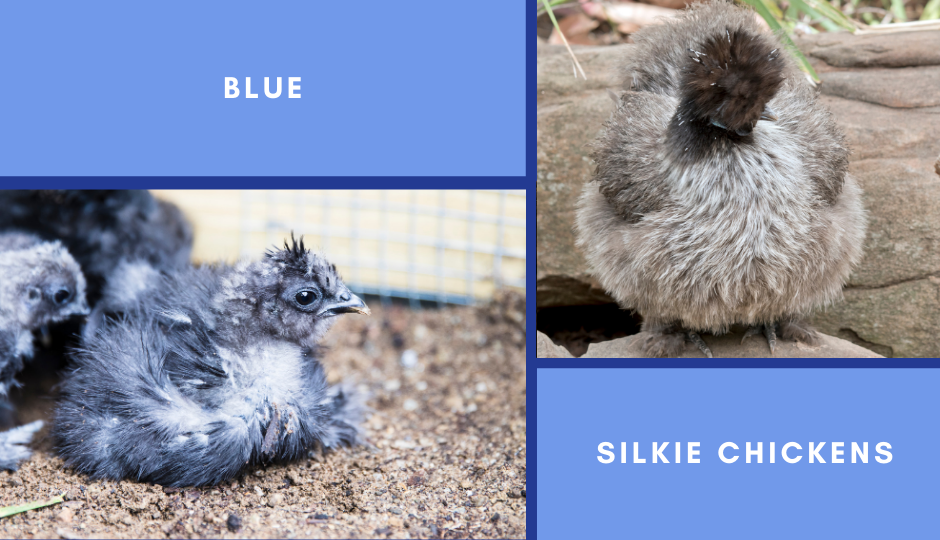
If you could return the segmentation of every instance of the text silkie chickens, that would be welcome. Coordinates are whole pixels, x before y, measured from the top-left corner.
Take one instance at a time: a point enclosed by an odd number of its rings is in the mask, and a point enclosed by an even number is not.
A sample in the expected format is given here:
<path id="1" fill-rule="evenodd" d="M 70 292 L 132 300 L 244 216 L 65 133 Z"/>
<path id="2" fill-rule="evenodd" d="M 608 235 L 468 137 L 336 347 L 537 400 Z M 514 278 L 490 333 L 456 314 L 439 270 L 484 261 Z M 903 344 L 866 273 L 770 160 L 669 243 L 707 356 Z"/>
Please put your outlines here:
<path id="1" fill-rule="evenodd" d="M 802 461 L 805 455 L 808 463 L 846 463 L 847 458 L 852 463 L 869 463 L 869 442 L 860 443 L 852 442 L 850 448 L 843 442 L 809 442 L 805 450 L 803 446 L 796 442 L 789 442 L 782 445 L 777 453 L 776 442 L 769 442 L 766 455 L 763 442 L 752 443 L 746 442 L 744 451 L 745 463 L 764 463 L 765 456 L 771 464 L 775 463 L 778 453 L 784 462 L 792 464 Z M 681 463 L 684 457 L 686 463 L 701 463 L 700 442 L 686 442 L 684 453 L 682 442 L 652 442 L 650 454 L 641 453 L 639 442 L 633 442 L 632 463 Z M 724 442 L 717 450 L 718 457 L 725 463 L 735 463 L 741 456 L 740 447 L 733 442 Z M 597 448 L 599 454 L 596 459 L 603 464 L 615 463 L 616 456 L 613 451 L 614 445 L 609 442 L 601 442 Z M 891 445 L 887 442 L 880 442 L 875 445 L 875 462 L 885 464 L 892 462 Z M 620 442 L 620 463 L 628 463 L 627 442 Z"/>

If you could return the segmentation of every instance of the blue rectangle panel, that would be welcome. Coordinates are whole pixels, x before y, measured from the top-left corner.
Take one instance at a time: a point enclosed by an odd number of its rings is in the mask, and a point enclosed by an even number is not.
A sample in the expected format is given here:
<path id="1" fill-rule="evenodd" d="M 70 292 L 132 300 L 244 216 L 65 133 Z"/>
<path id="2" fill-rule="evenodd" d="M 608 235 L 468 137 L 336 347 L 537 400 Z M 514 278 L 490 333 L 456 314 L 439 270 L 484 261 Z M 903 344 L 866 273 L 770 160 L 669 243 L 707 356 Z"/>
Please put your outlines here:
<path id="1" fill-rule="evenodd" d="M 940 369 L 537 369 L 537 529 L 539 538 L 919 538 L 936 537 L 940 528 L 937 520 L 940 441 L 937 418 L 940 407 Z M 763 442 L 762 463 L 745 463 L 746 442 Z M 869 442 L 868 463 L 851 463 L 852 443 Z M 600 442 L 613 442 L 614 462 L 602 465 L 597 448 Z M 652 442 L 671 442 L 662 453 L 671 463 L 652 463 Z M 827 463 L 809 463 L 809 443 L 826 442 L 819 454 Z M 780 454 L 783 444 L 796 441 L 803 449 L 789 448 L 788 457 L 803 456 L 797 463 L 785 463 Z M 734 463 L 723 463 L 717 452 L 724 442 L 734 442 L 740 450 L 726 449 L 726 457 L 740 456 Z M 877 443 L 890 443 L 891 462 L 877 463 Z M 687 463 L 687 442 L 699 442 L 699 463 Z M 832 463 L 832 442 L 843 442 L 843 463 Z M 645 463 L 633 463 L 633 442 L 637 442 Z M 776 463 L 769 463 L 769 444 L 776 442 Z M 627 463 L 620 463 L 621 442 L 627 442 Z M 681 463 L 675 463 L 675 444 L 682 442 Z"/>
<path id="2" fill-rule="evenodd" d="M 131 1 L 81 1 L 0 2 L 0 175 L 134 175 L 501 176 L 525 176 L 526 85 L 525 3 L 513 2 L 492 6 L 493 13 L 469 9 L 465 3 L 422 0 L 400 4 L 370 0 L 355 2 Z M 264 77 L 282 78 L 282 96 L 272 100 L 264 95 Z M 225 77 L 238 78 L 241 97 L 225 99 Z M 300 99 L 288 98 L 288 77 L 300 77 Z M 245 98 L 245 77 L 250 77 L 255 100 Z"/>

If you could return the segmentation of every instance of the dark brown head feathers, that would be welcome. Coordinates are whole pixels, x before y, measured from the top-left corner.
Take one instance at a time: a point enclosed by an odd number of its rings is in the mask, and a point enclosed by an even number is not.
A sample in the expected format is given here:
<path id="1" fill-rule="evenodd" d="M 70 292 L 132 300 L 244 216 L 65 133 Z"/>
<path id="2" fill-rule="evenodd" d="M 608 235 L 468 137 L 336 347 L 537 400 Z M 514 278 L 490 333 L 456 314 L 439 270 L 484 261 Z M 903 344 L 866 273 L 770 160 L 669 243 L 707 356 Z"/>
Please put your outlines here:
<path id="1" fill-rule="evenodd" d="M 760 118 L 766 104 L 777 92 L 783 81 L 783 62 L 778 60 L 780 49 L 764 36 L 740 30 L 726 30 L 708 38 L 700 50 L 689 49 L 689 63 L 683 81 L 683 94 L 693 116 L 724 128 L 741 133 L 749 133 Z"/>

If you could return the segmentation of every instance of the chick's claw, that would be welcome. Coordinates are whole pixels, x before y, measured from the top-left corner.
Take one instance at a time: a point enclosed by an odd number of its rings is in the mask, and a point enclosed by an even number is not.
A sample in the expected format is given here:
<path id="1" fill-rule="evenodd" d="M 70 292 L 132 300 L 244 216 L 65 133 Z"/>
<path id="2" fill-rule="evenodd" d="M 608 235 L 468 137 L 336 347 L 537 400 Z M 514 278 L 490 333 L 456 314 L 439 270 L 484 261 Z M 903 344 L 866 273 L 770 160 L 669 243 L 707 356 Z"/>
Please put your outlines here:
<path id="1" fill-rule="evenodd" d="M 749 337 L 762 333 L 763 333 L 767 341 L 772 356 L 775 350 L 777 339 L 776 329 L 777 323 L 771 323 L 769 324 L 761 324 L 748 327 L 741 341 L 742 345 Z"/>
<path id="2" fill-rule="evenodd" d="M 708 346 L 700 336 L 696 332 L 690 331 L 686 335 L 688 340 L 694 344 L 709 358 L 713 358 L 713 354 Z"/>

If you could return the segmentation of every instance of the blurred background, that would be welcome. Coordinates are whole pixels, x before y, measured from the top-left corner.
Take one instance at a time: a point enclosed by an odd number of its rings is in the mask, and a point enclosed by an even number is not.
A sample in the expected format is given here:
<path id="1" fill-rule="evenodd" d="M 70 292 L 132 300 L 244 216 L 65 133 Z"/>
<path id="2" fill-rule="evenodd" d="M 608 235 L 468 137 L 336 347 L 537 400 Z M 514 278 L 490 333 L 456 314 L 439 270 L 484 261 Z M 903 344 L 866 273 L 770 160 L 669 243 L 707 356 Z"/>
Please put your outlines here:
<path id="1" fill-rule="evenodd" d="M 242 191 L 152 190 L 155 197 L 177 204 L 194 226 L 194 237 L 193 262 L 233 261 L 239 258 L 259 258 L 266 249 L 283 244 L 290 234 L 303 235 L 306 246 L 321 249 L 336 266 L 353 292 L 378 296 L 384 302 L 403 299 L 416 308 L 423 303 L 446 304 L 472 304 L 488 300 L 501 288 L 525 293 L 526 226 L 526 191 L 488 191 L 322 190 L 308 191 L 258 190 Z"/>
<path id="2" fill-rule="evenodd" d="M 887 33 L 932 29 L 940 29 L 940 0 L 734 0 L 740 4 L 750 6 L 763 25 L 779 34 L 810 78 L 818 83 L 820 79 L 809 61 L 794 45 L 792 39 L 806 35 L 826 32 Z M 536 0 L 538 22 L 537 32 L 541 42 L 563 45 L 608 45 L 633 42 L 631 35 L 646 26 L 660 24 L 690 4 L 693 0 L 644 0 L 636 1 L 610 0 L 602 2 L 585 0 Z M 587 77 L 572 52 L 575 76 Z"/>
<path id="3" fill-rule="evenodd" d="M 673 16 L 675 10 L 684 8 L 691 0 L 653 0 L 625 1 L 611 0 L 604 2 L 581 0 L 537 0 L 539 37 L 551 43 L 562 44 L 561 32 L 571 44 L 594 45 L 629 42 L 629 36 L 643 26 L 657 23 L 656 18 Z M 762 15 L 769 15 L 768 25 L 775 26 L 775 22 L 787 32 L 810 33 L 843 30 L 870 30 L 883 25 L 940 20 L 940 0 L 736 0 L 742 4 L 749 5 Z M 556 28 L 545 8 L 546 2 L 559 24 Z"/>

